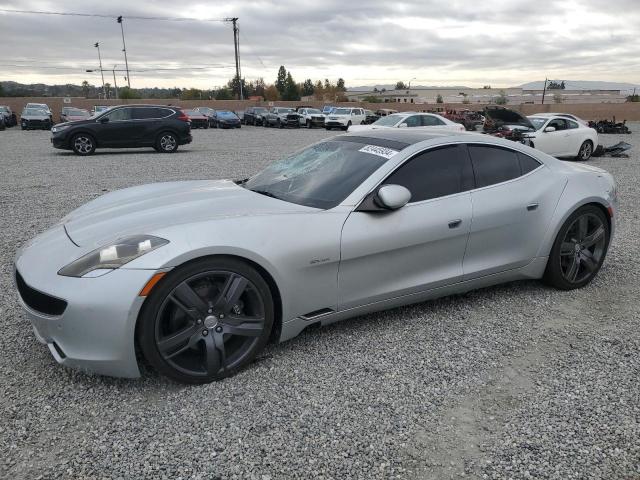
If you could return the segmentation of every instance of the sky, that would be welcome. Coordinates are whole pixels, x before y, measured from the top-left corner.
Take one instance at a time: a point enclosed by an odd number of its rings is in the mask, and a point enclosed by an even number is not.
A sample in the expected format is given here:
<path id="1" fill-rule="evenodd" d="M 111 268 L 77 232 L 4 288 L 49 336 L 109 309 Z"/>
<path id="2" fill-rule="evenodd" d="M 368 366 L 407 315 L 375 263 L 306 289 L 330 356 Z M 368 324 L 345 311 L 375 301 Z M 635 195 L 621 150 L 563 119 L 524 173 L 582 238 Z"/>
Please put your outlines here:
<path id="1" fill-rule="evenodd" d="M 237 0 L 229 1 L 155 0 L 151 1 L 31 0 L 0 0 L 0 81 L 57 84 L 89 82 L 101 84 L 99 73 L 86 73 L 87 69 L 98 69 L 96 42 L 100 42 L 105 81 L 113 82 L 114 67 L 118 85 L 124 84 L 124 62 L 121 33 L 115 17 L 123 14 L 131 87 L 215 88 L 223 85 L 235 75 L 232 26 L 220 20 L 229 17 L 239 17 L 242 76 L 248 80 L 263 77 L 268 84 L 274 82 L 279 65 L 284 65 L 298 83 L 307 78 L 336 80 L 342 76 L 350 87 L 412 81 L 412 85 L 450 85 L 506 87 L 546 78 L 640 83 L 640 0 L 481 0 L 416 1 L 370 0 Z M 105 15 L 111 18 L 7 13 L 2 9 L 85 13 Z M 134 17 L 194 18 L 199 20 L 164 21 L 129 18 Z"/>

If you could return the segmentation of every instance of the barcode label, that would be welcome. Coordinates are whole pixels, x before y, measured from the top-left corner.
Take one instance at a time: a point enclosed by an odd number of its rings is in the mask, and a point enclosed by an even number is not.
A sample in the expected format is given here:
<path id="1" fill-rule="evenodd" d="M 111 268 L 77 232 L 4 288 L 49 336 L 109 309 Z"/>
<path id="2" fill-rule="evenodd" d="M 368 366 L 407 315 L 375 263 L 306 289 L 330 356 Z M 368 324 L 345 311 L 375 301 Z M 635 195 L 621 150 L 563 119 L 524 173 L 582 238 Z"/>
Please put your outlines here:
<path id="1" fill-rule="evenodd" d="M 372 145 L 367 145 L 359 150 L 359 152 L 368 153 L 389 159 L 399 152 L 389 148 Z"/>

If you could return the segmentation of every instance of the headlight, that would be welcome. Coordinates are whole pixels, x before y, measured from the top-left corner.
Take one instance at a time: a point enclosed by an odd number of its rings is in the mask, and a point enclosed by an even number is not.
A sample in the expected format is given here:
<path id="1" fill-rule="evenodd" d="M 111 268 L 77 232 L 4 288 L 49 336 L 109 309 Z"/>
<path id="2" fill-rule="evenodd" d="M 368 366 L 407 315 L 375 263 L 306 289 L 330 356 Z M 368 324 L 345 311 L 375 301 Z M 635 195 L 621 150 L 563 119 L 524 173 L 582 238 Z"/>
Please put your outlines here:
<path id="1" fill-rule="evenodd" d="M 50 130 L 54 133 L 56 133 L 66 129 L 70 127 L 70 125 L 64 125 L 60 126 L 55 126 Z"/>
<path id="2" fill-rule="evenodd" d="M 137 258 L 147 253 L 168 243 L 168 240 L 148 235 L 135 235 L 120 239 L 111 244 L 105 246 L 95 250 L 87 254 L 64 267 L 58 273 L 59 275 L 75 277 L 92 277 L 99 276 L 111 270 L 116 269 Z M 96 272 L 99 270 L 103 272 Z"/>

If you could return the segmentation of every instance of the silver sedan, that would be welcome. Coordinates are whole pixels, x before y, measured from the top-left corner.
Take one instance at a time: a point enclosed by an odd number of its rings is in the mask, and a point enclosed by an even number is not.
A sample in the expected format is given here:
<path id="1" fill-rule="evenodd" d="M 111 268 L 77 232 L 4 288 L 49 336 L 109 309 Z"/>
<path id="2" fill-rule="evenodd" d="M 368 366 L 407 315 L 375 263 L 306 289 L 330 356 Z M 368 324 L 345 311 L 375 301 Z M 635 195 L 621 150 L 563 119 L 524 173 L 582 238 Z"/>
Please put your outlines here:
<path id="1" fill-rule="evenodd" d="M 617 203 L 614 179 L 602 169 L 557 160 L 525 145 L 483 135 L 446 132 L 439 133 L 398 130 L 376 130 L 334 137 L 304 148 L 247 179 L 232 181 L 187 181 L 145 185 L 109 193 L 73 211 L 60 222 L 22 247 L 15 260 L 15 279 L 20 298 L 37 335 L 60 364 L 110 376 L 139 377 L 137 347 L 152 366 L 165 375 L 184 383 L 202 383 L 226 377 L 248 364 L 269 341 L 287 341 L 311 325 L 326 324 L 365 313 L 515 280 L 540 279 L 559 289 L 575 289 L 590 283 L 603 263 L 614 230 Z"/>

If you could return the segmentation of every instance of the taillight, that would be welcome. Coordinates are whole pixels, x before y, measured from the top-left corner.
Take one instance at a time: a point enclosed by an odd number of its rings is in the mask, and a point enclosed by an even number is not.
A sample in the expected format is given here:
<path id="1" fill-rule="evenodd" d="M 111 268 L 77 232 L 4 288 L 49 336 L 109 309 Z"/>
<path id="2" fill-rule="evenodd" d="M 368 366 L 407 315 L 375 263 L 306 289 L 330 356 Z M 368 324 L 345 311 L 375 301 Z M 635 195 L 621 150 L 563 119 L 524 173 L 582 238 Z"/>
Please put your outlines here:
<path id="1" fill-rule="evenodd" d="M 177 119 L 182 121 L 189 122 L 190 120 L 188 116 L 186 115 L 184 111 L 180 110 L 180 114 L 177 118 Z"/>

